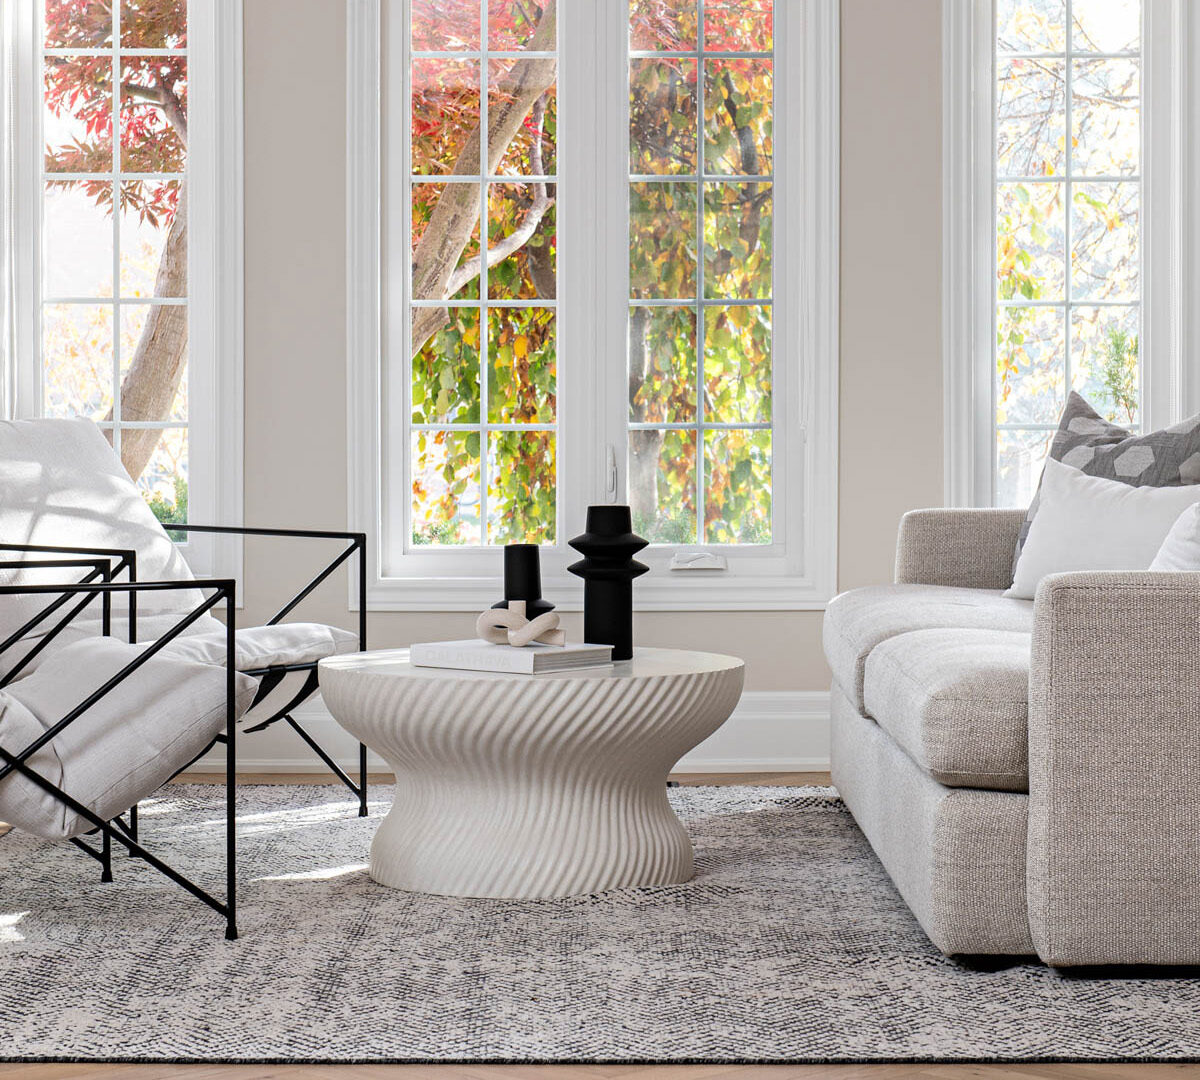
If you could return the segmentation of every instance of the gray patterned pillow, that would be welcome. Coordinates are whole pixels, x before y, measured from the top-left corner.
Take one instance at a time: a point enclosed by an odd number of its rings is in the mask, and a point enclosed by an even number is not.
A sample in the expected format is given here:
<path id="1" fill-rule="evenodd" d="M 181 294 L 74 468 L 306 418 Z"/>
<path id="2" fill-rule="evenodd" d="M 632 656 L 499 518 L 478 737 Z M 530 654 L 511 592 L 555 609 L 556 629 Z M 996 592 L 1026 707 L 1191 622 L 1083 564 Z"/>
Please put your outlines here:
<path id="1" fill-rule="evenodd" d="M 1090 475 L 1114 480 L 1134 486 L 1168 487 L 1200 483 L 1200 415 L 1176 425 L 1140 436 L 1102 418 L 1080 394 L 1071 391 L 1049 451 L 1050 457 Z M 1039 496 L 1035 494 L 1019 533 L 1014 559 L 1014 571 L 1038 506 Z"/>

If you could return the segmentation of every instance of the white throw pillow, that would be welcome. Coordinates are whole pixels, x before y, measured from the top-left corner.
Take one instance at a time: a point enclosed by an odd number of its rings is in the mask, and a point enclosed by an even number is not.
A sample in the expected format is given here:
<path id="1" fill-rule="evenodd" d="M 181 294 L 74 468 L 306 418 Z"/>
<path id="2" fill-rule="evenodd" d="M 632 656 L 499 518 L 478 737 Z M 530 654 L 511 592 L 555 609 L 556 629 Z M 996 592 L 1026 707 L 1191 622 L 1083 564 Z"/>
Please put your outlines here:
<path id="1" fill-rule="evenodd" d="M 118 548 L 136 550 L 138 580 L 189 580 L 193 576 L 181 553 L 164 531 L 99 428 L 88 419 L 41 419 L 0 422 L 0 543 Z M 138 602 L 139 615 L 186 612 L 201 602 L 202 594 L 192 590 L 142 592 Z M 0 607 L 0 637 L 9 635 L 40 610 L 54 597 L 5 596 Z M 0 570 L 1 584 L 33 584 L 78 581 L 85 571 L 75 568 L 67 570 L 26 571 Z M 113 601 L 114 613 L 126 610 L 124 596 Z M 21 559 L 20 553 L 1 552 L 0 560 Z"/>
<path id="2" fill-rule="evenodd" d="M 250 671 L 272 666 L 310 663 L 328 656 L 359 651 L 358 634 L 343 629 L 312 623 L 282 623 L 274 625 L 236 629 L 236 665 L 239 671 Z M 215 632 L 183 636 L 168 643 L 159 655 L 168 658 L 224 665 L 226 634 L 223 629 Z"/>
<path id="3" fill-rule="evenodd" d="M 1200 485 L 1165 487 L 1136 487 L 1090 475 L 1048 458 L 1043 475 L 1038 509 L 1016 567 L 1013 584 L 1006 596 L 1032 600 L 1042 577 L 1053 573 L 1082 570 L 1111 571 L 1149 569 L 1166 536 L 1184 510 L 1200 501 Z"/>
<path id="4" fill-rule="evenodd" d="M 1151 564 L 1150 569 L 1154 571 L 1200 571 L 1200 502 L 1183 511 L 1175 522 Z"/>

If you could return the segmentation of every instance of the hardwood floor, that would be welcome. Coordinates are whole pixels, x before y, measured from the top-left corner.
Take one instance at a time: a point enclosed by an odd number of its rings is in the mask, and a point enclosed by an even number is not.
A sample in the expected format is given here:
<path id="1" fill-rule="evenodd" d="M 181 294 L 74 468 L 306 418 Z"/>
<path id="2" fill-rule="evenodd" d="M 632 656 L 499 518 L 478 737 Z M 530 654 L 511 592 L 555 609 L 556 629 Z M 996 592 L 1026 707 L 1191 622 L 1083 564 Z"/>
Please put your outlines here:
<path id="1" fill-rule="evenodd" d="M 975 1064 L 949 1065 L 905 1064 L 834 1065 L 639 1065 L 617 1066 L 583 1065 L 522 1066 L 457 1065 L 437 1066 L 180 1065 L 89 1064 L 0 1064 L 0 1080 L 157 1080 L 174 1077 L 183 1080 L 1182 1080 L 1200 1077 L 1200 1065 L 1160 1063 L 1132 1064 Z M 828 785 L 829 773 L 784 773 L 678 774 L 672 777 L 685 785 Z M 306 774 L 239 774 L 240 783 L 328 783 L 326 775 Z M 222 782 L 218 774 L 182 774 L 175 782 Z M 391 782 L 389 774 L 373 774 L 371 783 Z"/>

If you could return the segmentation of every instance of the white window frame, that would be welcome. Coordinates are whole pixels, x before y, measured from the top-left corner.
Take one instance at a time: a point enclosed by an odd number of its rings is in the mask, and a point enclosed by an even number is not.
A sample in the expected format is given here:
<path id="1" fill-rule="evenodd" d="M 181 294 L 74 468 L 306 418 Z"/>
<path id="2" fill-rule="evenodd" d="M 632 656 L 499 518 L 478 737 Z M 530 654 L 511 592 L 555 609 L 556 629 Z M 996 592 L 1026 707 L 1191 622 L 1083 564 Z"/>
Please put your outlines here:
<path id="1" fill-rule="evenodd" d="M 189 339 L 188 464 L 189 522 L 237 525 L 242 523 L 243 193 L 243 99 L 242 0 L 193 0 L 188 6 L 188 277 Z M 15 325 L 15 418 L 42 416 L 40 220 L 43 159 L 40 0 L 11 0 L 17 4 L 16 65 L 17 168 L 15 173 L 17 297 Z M 197 575 L 241 575 L 242 543 L 236 538 L 194 534 L 179 546 Z"/>
<path id="2" fill-rule="evenodd" d="M 952 506 L 991 506 L 995 498 L 994 301 L 995 291 L 994 0 L 943 0 L 943 328 L 945 501 Z M 1142 51 L 1142 238 L 1141 303 L 1142 425 L 1145 431 L 1165 427 L 1200 411 L 1200 371 L 1196 363 L 1200 293 L 1200 209 L 1195 194 L 1200 177 L 1200 12 L 1192 11 L 1190 0 L 1144 0 Z"/>
<path id="3" fill-rule="evenodd" d="M 836 587 L 838 100 L 839 0 L 793 0 L 775 5 L 775 230 L 775 270 L 773 491 L 777 542 L 763 547 L 706 545 L 730 560 L 726 571 L 669 571 L 671 555 L 699 545 L 652 546 L 639 555 L 654 571 L 638 581 L 633 594 L 638 610 L 795 610 L 823 608 Z M 402 0 L 348 0 L 348 343 L 349 519 L 374 539 L 367 599 L 372 610 L 480 610 L 501 594 L 500 549 L 411 548 L 389 560 L 388 537 L 404 527 L 407 499 L 406 440 L 393 437 L 384 418 L 405 415 L 407 387 L 388 386 L 385 372 L 404 369 L 409 248 L 406 214 L 408 57 L 407 4 Z M 560 128 L 558 199 L 559 486 L 557 544 L 542 548 L 544 594 L 565 611 L 581 608 L 582 588 L 565 567 L 579 557 L 565 543 L 582 529 L 587 504 L 624 501 L 627 389 L 628 250 L 625 233 L 629 154 L 626 108 L 605 103 L 628 101 L 625 60 L 628 34 L 627 4 L 559 0 L 579 8 L 560 20 L 559 113 L 591 119 Z M 599 199 L 584 206 L 574 193 L 591 189 L 599 176 Z M 611 485 L 607 447 L 617 462 L 617 484 Z M 572 265 L 588 267 L 587 281 Z"/>

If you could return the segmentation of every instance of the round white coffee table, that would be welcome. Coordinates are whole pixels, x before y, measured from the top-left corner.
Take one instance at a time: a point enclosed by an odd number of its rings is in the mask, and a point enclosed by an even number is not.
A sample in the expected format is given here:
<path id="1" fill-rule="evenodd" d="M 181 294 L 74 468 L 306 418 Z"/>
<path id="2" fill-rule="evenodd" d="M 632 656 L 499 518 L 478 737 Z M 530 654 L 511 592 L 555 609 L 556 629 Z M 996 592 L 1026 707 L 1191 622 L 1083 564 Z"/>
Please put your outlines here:
<path id="1" fill-rule="evenodd" d="M 623 886 L 679 883 L 693 876 L 693 845 L 667 800 L 666 778 L 674 763 L 728 719 L 743 689 L 743 661 L 732 656 L 666 649 L 637 649 L 632 660 L 604 667 L 552 674 L 528 675 L 413 667 L 405 649 L 329 657 L 319 663 L 322 698 L 340 725 L 387 760 L 396 775 L 395 801 L 371 845 L 370 874 L 378 883 L 395 888 L 457 896 L 529 898 L 586 894 Z"/>

